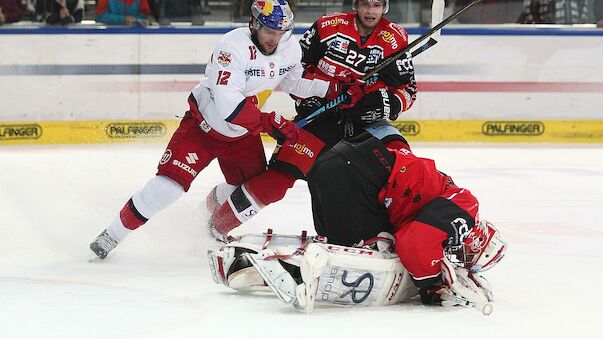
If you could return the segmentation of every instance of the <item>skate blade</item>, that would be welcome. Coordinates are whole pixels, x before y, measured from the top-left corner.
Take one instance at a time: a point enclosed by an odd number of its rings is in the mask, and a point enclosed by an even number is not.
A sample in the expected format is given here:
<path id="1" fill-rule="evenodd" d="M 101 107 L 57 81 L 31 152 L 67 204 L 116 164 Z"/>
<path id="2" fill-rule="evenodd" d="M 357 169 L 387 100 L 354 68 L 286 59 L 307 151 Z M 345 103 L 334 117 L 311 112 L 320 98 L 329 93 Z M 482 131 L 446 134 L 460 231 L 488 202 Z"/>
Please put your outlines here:
<path id="1" fill-rule="evenodd" d="M 91 251 L 88 258 L 88 262 L 91 263 L 99 263 L 103 261 L 97 254 Z"/>

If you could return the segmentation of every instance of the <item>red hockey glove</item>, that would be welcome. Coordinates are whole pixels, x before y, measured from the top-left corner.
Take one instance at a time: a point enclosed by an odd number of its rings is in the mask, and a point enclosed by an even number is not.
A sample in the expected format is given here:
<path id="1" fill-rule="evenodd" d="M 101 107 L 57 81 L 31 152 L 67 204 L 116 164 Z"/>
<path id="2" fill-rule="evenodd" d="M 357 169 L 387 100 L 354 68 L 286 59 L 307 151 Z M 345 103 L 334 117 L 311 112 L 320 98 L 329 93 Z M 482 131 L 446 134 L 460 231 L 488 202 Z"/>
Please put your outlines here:
<path id="1" fill-rule="evenodd" d="M 286 119 L 279 114 L 274 112 L 266 113 L 262 112 L 260 117 L 261 121 L 261 132 L 267 133 L 276 140 L 281 143 L 287 141 L 292 144 L 296 142 L 299 136 L 299 130 L 297 126 L 292 122 Z"/>
<path id="2" fill-rule="evenodd" d="M 344 109 L 350 108 L 355 106 L 363 97 L 365 93 L 365 88 L 366 82 L 359 80 L 354 81 L 356 82 L 342 84 L 342 88 L 341 93 L 345 93 L 349 96 L 344 102 L 339 105 L 339 108 Z"/>
<path id="3" fill-rule="evenodd" d="M 342 90 L 342 86 L 344 83 L 334 79 L 331 79 L 329 83 L 329 87 L 327 92 L 324 98 L 328 101 L 330 101 L 334 99 L 341 94 Z"/>

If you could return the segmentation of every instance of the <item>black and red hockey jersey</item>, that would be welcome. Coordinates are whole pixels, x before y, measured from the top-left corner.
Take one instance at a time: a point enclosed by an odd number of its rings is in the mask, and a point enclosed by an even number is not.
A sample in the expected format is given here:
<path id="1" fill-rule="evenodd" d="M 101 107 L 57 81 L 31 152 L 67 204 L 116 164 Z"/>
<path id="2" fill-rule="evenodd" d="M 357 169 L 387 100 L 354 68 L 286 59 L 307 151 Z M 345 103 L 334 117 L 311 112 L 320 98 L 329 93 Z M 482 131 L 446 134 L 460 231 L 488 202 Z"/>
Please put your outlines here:
<path id="1" fill-rule="evenodd" d="M 358 30 L 355 11 L 345 13 L 337 13 L 322 17 L 313 24 L 305 33 L 300 41 L 303 53 L 302 62 L 307 71 L 319 77 L 324 78 L 336 79 L 345 82 L 351 82 L 360 78 L 380 64 L 384 59 L 404 48 L 408 45 L 408 34 L 403 28 L 383 17 L 377 25 L 371 35 L 363 43 Z M 366 87 L 366 92 L 372 92 L 382 88 L 386 88 L 397 96 L 401 103 L 401 111 L 405 111 L 411 107 L 415 99 L 416 91 L 416 84 L 413 76 L 410 82 L 406 81 L 399 81 L 404 85 L 392 86 L 384 82 L 384 76 L 380 75 L 379 81 Z"/>

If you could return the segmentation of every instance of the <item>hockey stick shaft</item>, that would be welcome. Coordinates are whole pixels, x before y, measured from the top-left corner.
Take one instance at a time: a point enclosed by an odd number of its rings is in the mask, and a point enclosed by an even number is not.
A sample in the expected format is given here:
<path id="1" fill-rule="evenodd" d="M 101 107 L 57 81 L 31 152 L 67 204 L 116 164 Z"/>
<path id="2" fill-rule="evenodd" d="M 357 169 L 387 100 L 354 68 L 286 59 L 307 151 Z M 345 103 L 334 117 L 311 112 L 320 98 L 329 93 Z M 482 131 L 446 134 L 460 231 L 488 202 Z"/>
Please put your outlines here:
<path id="1" fill-rule="evenodd" d="M 431 12 L 431 27 L 435 26 L 439 23 L 443 21 L 443 18 L 445 6 L 445 0 L 433 0 Z M 414 58 L 425 51 L 433 46 L 438 43 L 437 39 L 438 39 L 441 31 L 439 29 L 431 36 L 427 42 L 410 53 L 413 59 Z"/>
<path id="2" fill-rule="evenodd" d="M 362 81 L 366 81 L 388 65 L 396 60 L 410 50 L 416 47 L 423 41 L 439 31 L 445 26 L 473 6 L 482 1 L 483 0 L 473 0 L 471 3 L 454 13 L 426 32 L 403 49 L 389 57 L 376 67 L 361 78 Z M 300 128 L 306 125 L 317 116 L 327 110 L 337 106 L 348 98 L 347 93 L 343 93 L 338 96 L 316 110 L 306 117 L 296 122 L 296 126 Z M 436 39 L 433 39 L 434 42 L 430 45 L 429 41 L 423 46 L 415 51 L 417 55 L 421 53 L 437 43 Z"/>

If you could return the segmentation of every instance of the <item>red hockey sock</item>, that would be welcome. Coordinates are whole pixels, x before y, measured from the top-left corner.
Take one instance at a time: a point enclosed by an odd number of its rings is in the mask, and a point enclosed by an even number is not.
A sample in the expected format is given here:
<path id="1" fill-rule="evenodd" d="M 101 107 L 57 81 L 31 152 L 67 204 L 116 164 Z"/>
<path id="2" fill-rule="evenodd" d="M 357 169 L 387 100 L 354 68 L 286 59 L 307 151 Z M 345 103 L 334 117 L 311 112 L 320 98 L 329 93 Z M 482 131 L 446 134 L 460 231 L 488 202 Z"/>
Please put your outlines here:
<path id="1" fill-rule="evenodd" d="M 125 205 L 120 212 L 120 219 L 125 228 L 132 230 L 134 230 L 141 226 L 149 220 L 143 216 L 138 211 L 134 205 L 132 199 L 129 199 Z"/>
<path id="2" fill-rule="evenodd" d="M 269 169 L 260 175 L 251 179 L 241 186 L 237 187 L 225 203 L 222 204 L 213 214 L 210 221 L 215 229 L 222 234 L 226 234 L 243 223 L 250 219 L 255 215 L 264 207 L 283 198 L 287 190 L 292 187 L 296 179 L 291 175 L 282 171 Z"/>

